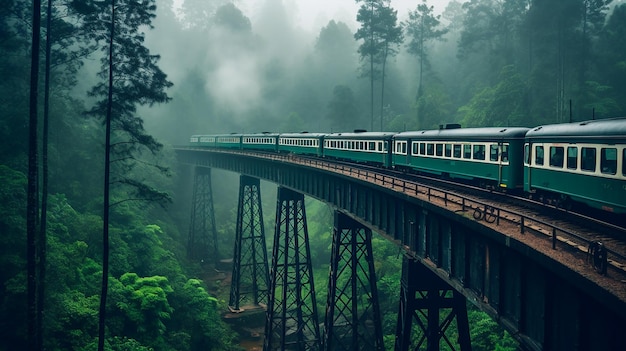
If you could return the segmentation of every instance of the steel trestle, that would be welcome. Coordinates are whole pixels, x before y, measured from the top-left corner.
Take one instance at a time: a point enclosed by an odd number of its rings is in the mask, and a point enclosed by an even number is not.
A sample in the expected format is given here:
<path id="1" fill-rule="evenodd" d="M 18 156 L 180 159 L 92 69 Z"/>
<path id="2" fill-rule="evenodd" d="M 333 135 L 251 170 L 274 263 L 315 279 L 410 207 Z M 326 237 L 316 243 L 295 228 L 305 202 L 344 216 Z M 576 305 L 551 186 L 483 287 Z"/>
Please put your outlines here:
<path id="1" fill-rule="evenodd" d="M 230 294 L 229 307 L 233 312 L 240 312 L 244 303 L 255 305 L 267 304 L 269 285 L 268 263 L 266 245 L 266 240 L 264 228 L 259 179 L 241 175 L 240 180 L 238 210 L 236 228 L 236 234 L 233 259 L 232 277 Z"/>
<path id="2" fill-rule="evenodd" d="M 264 351 L 277 350 L 319 350 L 320 340 L 314 284 L 313 279 L 304 202 L 304 195 L 279 186 L 277 199 L 276 220 L 272 261 L 270 276 L 270 290 L 265 329 Z"/>
<path id="3" fill-rule="evenodd" d="M 187 255 L 189 259 L 198 260 L 204 262 L 210 260 L 217 263 L 219 256 L 214 214 L 211 175 L 211 168 L 201 167 L 195 167 L 192 201 L 192 208 L 187 246 Z"/>
<path id="4" fill-rule="evenodd" d="M 326 313 L 325 321 L 324 350 L 384 350 L 382 331 L 371 240 L 372 234 L 371 230 L 340 211 L 335 211 L 333 238 Z"/>
<path id="5" fill-rule="evenodd" d="M 457 291 L 453 289 L 443 280 L 419 262 L 405 255 L 403 259 L 400 299 L 396 336 L 395 351 L 423 350 L 424 345 L 426 351 L 440 351 L 440 341 L 444 341 L 450 350 L 471 351 L 471 347 L 466 302 L 465 297 Z M 450 340 L 446 334 L 446 330 L 451 326 L 455 317 L 458 330 L 458 340 Z M 419 333 L 416 338 L 411 338 L 412 325 L 413 321 L 419 328 Z"/>

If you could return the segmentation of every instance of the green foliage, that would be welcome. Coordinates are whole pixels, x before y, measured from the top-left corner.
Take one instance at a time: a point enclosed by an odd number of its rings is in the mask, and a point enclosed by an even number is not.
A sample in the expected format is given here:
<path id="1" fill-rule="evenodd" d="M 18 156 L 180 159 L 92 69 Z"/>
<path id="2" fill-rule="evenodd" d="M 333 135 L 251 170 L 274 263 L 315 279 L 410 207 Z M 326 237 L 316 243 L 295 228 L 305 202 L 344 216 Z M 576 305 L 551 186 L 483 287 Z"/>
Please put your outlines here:
<path id="1" fill-rule="evenodd" d="M 150 345 L 156 348 L 163 348 L 166 344 L 165 337 L 166 327 L 165 322 L 170 319 L 173 310 L 168 301 L 168 297 L 173 291 L 167 278 L 162 276 L 140 277 L 134 273 L 124 273 L 119 280 L 110 279 L 110 320 L 108 324 L 113 335 L 123 335 L 131 337 L 141 342 L 145 345 Z"/>
<path id="2" fill-rule="evenodd" d="M 332 131 L 349 131 L 351 126 L 354 127 L 353 121 L 357 120 L 359 108 L 358 108 L 352 89 L 348 86 L 342 85 L 338 85 L 333 88 L 333 95 L 328 105 L 328 112 L 326 116 L 330 123 L 329 123 Z"/>
<path id="3" fill-rule="evenodd" d="M 189 279 L 182 288 L 174 292 L 173 307 L 179 312 L 173 315 L 172 324 L 177 326 L 177 330 L 172 336 L 172 340 L 178 340 L 178 344 L 176 349 L 182 349 L 196 351 L 206 350 L 207 349 L 219 351 L 234 350 L 232 344 L 235 338 L 234 333 L 228 329 L 220 317 L 218 311 L 226 306 L 220 305 L 215 297 L 210 296 L 205 289 L 201 281 L 196 279 Z"/>
<path id="4" fill-rule="evenodd" d="M 462 117 L 462 125 L 468 127 L 493 126 L 533 126 L 536 121 L 527 118 L 528 114 L 527 105 L 527 87 L 520 74 L 516 72 L 515 68 L 511 66 L 503 67 L 500 81 L 495 87 L 486 87 L 476 94 L 468 104 L 459 108 L 459 113 Z"/>
<path id="5" fill-rule="evenodd" d="M 605 90 L 603 89 L 601 94 L 596 93 L 593 95 L 598 95 L 603 98 L 602 109 L 607 109 L 603 114 L 608 116 L 617 115 L 622 115 L 626 109 L 626 102 L 623 98 L 626 93 L 626 55 L 623 54 L 626 52 L 626 4 L 620 4 L 615 7 L 602 31 L 598 41 L 598 69 L 600 80 L 597 84 L 601 86 L 605 86 L 611 89 Z M 593 96 L 588 100 L 591 105 L 597 101 Z M 607 99 L 613 100 L 618 106 L 612 106 L 613 102 L 607 105 Z M 593 85 L 590 90 L 595 91 Z"/>
<path id="6" fill-rule="evenodd" d="M 470 337 L 472 341 L 472 349 L 483 350 L 512 351 L 517 350 L 517 342 L 492 319 L 485 313 L 468 307 L 468 319 L 470 327 Z"/>

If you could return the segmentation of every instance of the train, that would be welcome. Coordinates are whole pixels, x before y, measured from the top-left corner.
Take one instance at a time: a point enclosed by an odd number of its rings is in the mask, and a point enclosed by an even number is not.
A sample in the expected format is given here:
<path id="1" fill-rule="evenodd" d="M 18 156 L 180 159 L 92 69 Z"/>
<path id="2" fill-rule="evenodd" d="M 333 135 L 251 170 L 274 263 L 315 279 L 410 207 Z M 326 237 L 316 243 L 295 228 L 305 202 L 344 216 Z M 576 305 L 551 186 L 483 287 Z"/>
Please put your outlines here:
<path id="1" fill-rule="evenodd" d="M 567 208 L 575 204 L 583 204 L 592 208 L 617 214 L 626 214 L 626 117 L 620 117 L 579 122 L 543 125 L 532 128 L 516 127 L 461 128 L 458 124 L 441 125 L 440 129 L 398 132 L 369 132 L 364 130 L 342 133 L 272 133 L 197 135 L 191 135 L 189 146 L 195 148 L 213 148 L 288 153 L 313 157 L 328 158 L 439 177 L 454 181 L 474 184 L 486 188 L 509 192 L 517 192 Z"/>

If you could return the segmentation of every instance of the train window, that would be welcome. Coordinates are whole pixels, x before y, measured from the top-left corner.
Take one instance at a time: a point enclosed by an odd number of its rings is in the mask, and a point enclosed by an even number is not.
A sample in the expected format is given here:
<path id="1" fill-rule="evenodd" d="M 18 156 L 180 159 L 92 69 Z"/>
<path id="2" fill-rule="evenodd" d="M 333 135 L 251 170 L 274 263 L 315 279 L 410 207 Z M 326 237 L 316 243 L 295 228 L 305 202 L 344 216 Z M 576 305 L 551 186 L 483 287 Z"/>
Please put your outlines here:
<path id="1" fill-rule="evenodd" d="M 588 147 L 585 147 L 581 148 L 581 169 L 585 171 L 590 171 L 592 172 L 596 170 L 596 149 L 594 148 Z"/>
<path id="2" fill-rule="evenodd" d="M 509 162 L 509 158 L 508 153 L 509 155 L 508 149 L 509 151 L 509 144 L 507 143 L 505 143 L 501 145 L 502 150 L 501 155 L 501 161 L 506 163 Z"/>
<path id="3" fill-rule="evenodd" d="M 404 142 L 402 144 L 402 154 L 406 154 L 407 152 L 407 144 L 408 143 Z"/>
<path id="4" fill-rule="evenodd" d="M 570 169 L 577 169 L 578 148 L 576 147 L 568 147 L 567 150 L 567 168 Z"/>
<path id="5" fill-rule="evenodd" d="M 428 143 L 427 146 L 427 155 L 432 155 L 430 156 L 434 155 L 434 144 L 432 143 Z"/>
<path id="6" fill-rule="evenodd" d="M 490 147 L 490 161 L 497 162 L 498 160 L 498 152 L 499 154 L 498 145 L 496 144 L 491 144 Z"/>
<path id="7" fill-rule="evenodd" d="M 464 152 L 463 158 L 466 159 L 471 159 L 471 145 L 469 144 L 463 144 Z"/>
<path id="8" fill-rule="evenodd" d="M 480 160 L 485 160 L 485 145 L 474 145 L 473 150 L 473 159 Z"/>
<path id="9" fill-rule="evenodd" d="M 420 143 L 419 150 L 420 148 L 420 155 L 425 155 L 426 153 L 426 144 L 424 143 Z"/>
<path id="10" fill-rule="evenodd" d="M 601 172 L 605 174 L 616 174 L 617 170 L 617 148 L 601 148 Z"/>
<path id="11" fill-rule="evenodd" d="M 452 144 L 445 144 L 445 157 L 451 157 L 452 155 Z"/>
<path id="12" fill-rule="evenodd" d="M 550 146 L 550 166 L 555 167 L 562 168 L 564 163 L 564 148 L 562 147 L 556 147 L 552 146 L 551 148 Z"/>
<path id="13" fill-rule="evenodd" d="M 383 143 L 381 142 L 377 142 L 378 146 L 378 151 L 383 151 Z"/>
<path id="14" fill-rule="evenodd" d="M 455 144 L 453 147 L 453 156 L 456 158 L 461 158 L 461 145 L 459 144 Z"/>
<path id="15" fill-rule="evenodd" d="M 544 163 L 544 150 L 543 146 L 535 146 L 535 164 L 538 165 L 543 165 Z"/>
<path id="16" fill-rule="evenodd" d="M 386 152 L 388 149 L 388 141 L 384 141 L 383 151 Z"/>
<path id="17" fill-rule="evenodd" d="M 419 145 L 420 144 L 416 142 L 412 142 L 412 155 L 417 155 L 419 150 L 418 151 Z"/>
<path id="18" fill-rule="evenodd" d="M 367 148 L 371 151 L 376 151 L 376 142 L 369 142 L 369 147 Z"/>
<path id="19" fill-rule="evenodd" d="M 626 148 L 622 150 L 622 175 L 626 176 Z"/>
<path id="20" fill-rule="evenodd" d="M 436 156 L 443 156 L 443 144 L 438 143 L 437 145 L 436 143 Z"/>

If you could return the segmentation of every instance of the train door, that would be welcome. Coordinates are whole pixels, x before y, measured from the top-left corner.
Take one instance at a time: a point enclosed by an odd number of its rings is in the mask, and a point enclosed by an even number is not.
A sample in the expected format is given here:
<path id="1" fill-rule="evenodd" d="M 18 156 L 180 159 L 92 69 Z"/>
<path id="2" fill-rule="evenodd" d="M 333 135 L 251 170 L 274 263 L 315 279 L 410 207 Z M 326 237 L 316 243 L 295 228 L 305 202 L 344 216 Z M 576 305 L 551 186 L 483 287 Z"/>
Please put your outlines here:
<path id="1" fill-rule="evenodd" d="M 532 143 L 525 143 L 524 146 L 524 163 L 523 161 L 524 167 L 524 191 L 530 191 L 531 185 L 530 187 L 531 181 L 531 164 L 530 166 L 532 155 Z"/>
<path id="2" fill-rule="evenodd" d="M 505 144 L 503 142 L 499 142 L 496 144 L 491 144 L 489 147 L 489 160 L 492 162 L 496 162 L 498 167 L 497 186 L 500 187 L 506 187 L 506 179 L 504 178 L 503 161 L 503 149 Z M 507 152 L 508 154 L 508 149 Z"/>
<path id="3" fill-rule="evenodd" d="M 386 167 L 391 167 L 393 163 L 392 164 L 393 150 L 393 142 L 390 147 L 389 143 L 394 141 L 391 139 L 386 139 L 388 140 L 384 140 L 383 146 L 384 158 L 383 165 Z"/>

